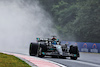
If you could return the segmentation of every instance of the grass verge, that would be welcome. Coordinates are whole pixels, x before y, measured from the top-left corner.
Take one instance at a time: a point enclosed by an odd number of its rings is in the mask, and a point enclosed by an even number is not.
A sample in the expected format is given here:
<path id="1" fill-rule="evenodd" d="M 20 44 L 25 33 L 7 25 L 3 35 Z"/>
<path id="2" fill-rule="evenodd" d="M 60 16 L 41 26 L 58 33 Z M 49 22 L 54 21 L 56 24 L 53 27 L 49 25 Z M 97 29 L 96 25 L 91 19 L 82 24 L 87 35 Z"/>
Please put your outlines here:
<path id="1" fill-rule="evenodd" d="M 0 54 L 0 67 L 32 67 L 30 66 L 26 63 L 18 58 L 14 56 L 1 53 Z"/>

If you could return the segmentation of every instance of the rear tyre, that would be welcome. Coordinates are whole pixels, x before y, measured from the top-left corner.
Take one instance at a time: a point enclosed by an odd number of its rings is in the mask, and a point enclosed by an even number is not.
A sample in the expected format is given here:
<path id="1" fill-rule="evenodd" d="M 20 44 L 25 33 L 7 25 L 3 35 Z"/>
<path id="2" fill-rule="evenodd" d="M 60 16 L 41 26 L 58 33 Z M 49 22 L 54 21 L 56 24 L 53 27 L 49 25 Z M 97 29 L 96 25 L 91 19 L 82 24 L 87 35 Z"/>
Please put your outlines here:
<path id="1" fill-rule="evenodd" d="M 31 43 L 30 45 L 29 52 L 30 56 L 34 56 L 37 55 L 38 45 L 37 43 Z"/>

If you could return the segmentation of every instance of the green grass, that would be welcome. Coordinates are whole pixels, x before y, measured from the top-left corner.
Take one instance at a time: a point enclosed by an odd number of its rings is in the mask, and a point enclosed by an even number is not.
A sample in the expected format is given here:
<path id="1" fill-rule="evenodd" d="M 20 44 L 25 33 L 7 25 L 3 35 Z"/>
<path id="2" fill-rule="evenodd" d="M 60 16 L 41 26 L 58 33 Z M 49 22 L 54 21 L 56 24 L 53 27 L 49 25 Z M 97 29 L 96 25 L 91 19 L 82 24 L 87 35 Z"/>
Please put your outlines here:
<path id="1" fill-rule="evenodd" d="M 0 54 L 0 67 L 32 67 L 30 66 L 26 63 L 18 58 L 14 56 L 1 53 Z"/>

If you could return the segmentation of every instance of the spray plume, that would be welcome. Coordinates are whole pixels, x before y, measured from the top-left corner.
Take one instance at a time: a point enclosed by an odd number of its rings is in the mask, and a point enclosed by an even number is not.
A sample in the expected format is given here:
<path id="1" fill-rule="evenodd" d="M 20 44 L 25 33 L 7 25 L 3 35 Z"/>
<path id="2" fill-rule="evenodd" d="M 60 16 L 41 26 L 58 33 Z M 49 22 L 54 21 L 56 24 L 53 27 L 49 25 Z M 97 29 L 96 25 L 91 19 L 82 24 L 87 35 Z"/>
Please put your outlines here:
<path id="1" fill-rule="evenodd" d="M 49 36 L 54 35 L 57 33 L 52 32 L 53 28 L 52 30 L 52 21 L 48 13 L 41 8 L 38 1 L 36 0 L 0 0 L 0 51 L 8 51 L 20 53 L 28 53 L 29 46 L 30 42 L 35 42 L 36 37 L 48 37 L 46 36 L 51 37 Z"/>

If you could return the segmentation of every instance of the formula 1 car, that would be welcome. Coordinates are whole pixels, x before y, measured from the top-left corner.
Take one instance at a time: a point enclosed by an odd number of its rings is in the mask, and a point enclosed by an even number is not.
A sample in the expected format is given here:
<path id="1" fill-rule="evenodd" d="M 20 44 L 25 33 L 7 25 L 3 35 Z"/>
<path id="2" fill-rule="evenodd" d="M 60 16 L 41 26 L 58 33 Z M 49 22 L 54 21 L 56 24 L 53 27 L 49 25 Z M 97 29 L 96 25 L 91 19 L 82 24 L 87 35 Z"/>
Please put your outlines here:
<path id="1" fill-rule="evenodd" d="M 30 43 L 30 45 L 29 52 L 30 56 L 38 56 L 39 57 L 50 56 L 54 57 L 63 58 L 69 57 L 74 60 L 78 60 L 76 59 L 80 56 L 79 55 L 78 47 L 76 46 L 71 45 L 69 49 L 67 46 L 67 44 L 61 45 L 61 43 L 58 38 L 57 40 L 54 35 L 53 38 L 49 39 L 51 38 L 45 39 L 35 38 L 37 39 L 37 43 Z"/>

